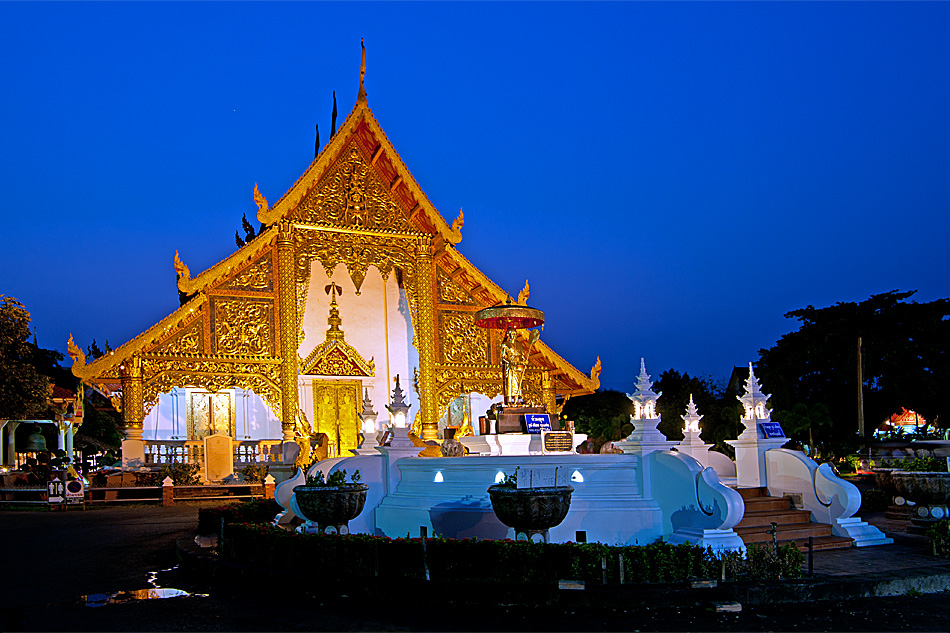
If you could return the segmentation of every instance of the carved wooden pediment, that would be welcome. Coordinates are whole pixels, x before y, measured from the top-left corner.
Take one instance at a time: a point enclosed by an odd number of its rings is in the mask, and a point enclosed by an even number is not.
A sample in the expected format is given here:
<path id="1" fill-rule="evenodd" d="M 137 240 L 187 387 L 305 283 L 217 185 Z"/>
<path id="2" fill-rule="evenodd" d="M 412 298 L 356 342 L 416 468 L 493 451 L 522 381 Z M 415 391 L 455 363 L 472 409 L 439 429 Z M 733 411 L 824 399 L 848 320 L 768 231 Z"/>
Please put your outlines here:
<path id="1" fill-rule="evenodd" d="M 371 377 L 375 375 L 375 361 L 371 358 L 367 363 L 354 348 L 343 340 L 335 339 L 330 339 L 315 348 L 301 364 L 301 374 L 308 375 L 333 376 L 348 376 Z"/>

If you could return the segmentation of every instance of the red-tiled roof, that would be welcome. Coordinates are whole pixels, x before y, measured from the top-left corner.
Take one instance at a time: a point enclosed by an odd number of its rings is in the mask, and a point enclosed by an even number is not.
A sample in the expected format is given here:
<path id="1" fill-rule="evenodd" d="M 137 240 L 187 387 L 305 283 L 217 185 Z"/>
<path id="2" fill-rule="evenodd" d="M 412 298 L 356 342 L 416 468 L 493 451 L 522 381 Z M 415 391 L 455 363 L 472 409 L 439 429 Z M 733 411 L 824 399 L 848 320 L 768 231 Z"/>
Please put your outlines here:
<path id="1" fill-rule="evenodd" d="M 75 399 L 76 395 L 75 391 L 62 387 L 53 385 L 52 391 L 51 398 L 58 399 Z"/>

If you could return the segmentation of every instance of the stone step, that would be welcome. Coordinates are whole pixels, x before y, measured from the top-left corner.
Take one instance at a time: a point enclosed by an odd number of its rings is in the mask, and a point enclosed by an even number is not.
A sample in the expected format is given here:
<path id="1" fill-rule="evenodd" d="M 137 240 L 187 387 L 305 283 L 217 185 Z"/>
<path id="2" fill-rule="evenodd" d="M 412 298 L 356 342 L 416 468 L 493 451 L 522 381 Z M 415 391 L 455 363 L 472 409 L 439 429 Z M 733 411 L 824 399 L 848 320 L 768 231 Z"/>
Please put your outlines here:
<path id="1" fill-rule="evenodd" d="M 766 487 L 756 487 L 754 488 L 734 488 L 737 490 L 744 500 L 746 499 L 762 497 L 767 497 L 768 495 Z"/>
<path id="2" fill-rule="evenodd" d="M 746 512 L 759 512 L 772 511 L 779 512 L 792 509 L 790 499 L 783 497 L 755 497 L 744 500 Z"/>
<path id="3" fill-rule="evenodd" d="M 826 524 L 810 523 L 787 524 L 778 528 L 777 537 L 780 542 L 793 540 L 800 543 L 807 540 L 809 536 L 817 538 L 821 537 L 832 536 L 831 526 Z M 773 536 L 761 527 L 737 527 L 733 529 L 746 544 L 752 543 L 771 542 Z"/>
<path id="4" fill-rule="evenodd" d="M 742 520 L 735 526 L 740 528 L 749 527 L 763 527 L 767 529 L 771 527 L 770 523 L 774 522 L 781 525 L 809 523 L 811 519 L 811 513 L 806 510 L 797 510 L 791 509 L 779 511 L 765 510 L 767 511 L 750 511 L 747 505 L 747 509 Z"/>

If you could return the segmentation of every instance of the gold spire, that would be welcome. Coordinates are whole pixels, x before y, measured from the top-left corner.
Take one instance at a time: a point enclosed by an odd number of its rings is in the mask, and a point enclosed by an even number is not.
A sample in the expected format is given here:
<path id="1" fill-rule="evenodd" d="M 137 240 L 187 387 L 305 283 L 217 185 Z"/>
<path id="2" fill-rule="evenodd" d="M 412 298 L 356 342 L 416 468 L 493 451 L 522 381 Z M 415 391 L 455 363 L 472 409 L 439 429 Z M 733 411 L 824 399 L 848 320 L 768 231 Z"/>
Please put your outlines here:
<path id="1" fill-rule="evenodd" d="M 362 55 L 360 69 L 360 79 L 358 96 L 357 101 L 365 103 L 367 101 L 365 92 L 364 81 L 366 69 L 366 59 L 365 48 L 362 37 L 361 42 Z"/>
<path id="2" fill-rule="evenodd" d="M 327 293 L 331 296 L 331 300 L 328 320 L 327 321 L 329 326 L 326 336 L 327 340 L 338 340 L 342 341 L 344 338 L 344 333 L 340 328 L 342 320 L 339 314 L 338 305 L 336 299 L 336 294 L 342 294 L 342 287 L 332 282 L 325 289 Z"/>

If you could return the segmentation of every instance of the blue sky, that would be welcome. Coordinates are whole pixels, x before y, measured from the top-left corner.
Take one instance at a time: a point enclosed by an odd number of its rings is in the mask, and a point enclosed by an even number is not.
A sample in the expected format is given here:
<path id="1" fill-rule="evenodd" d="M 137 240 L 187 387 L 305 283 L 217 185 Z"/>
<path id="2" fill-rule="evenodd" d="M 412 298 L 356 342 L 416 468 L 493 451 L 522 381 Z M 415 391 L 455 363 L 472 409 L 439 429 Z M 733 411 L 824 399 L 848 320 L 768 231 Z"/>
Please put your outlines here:
<path id="1" fill-rule="evenodd" d="M 368 103 L 414 176 L 449 223 L 465 207 L 462 253 L 514 296 L 529 279 L 532 304 L 547 312 L 543 339 L 584 372 L 601 356 L 603 385 L 631 391 L 642 355 L 654 377 L 666 368 L 724 377 L 797 326 L 782 314 L 799 307 L 861 300 L 876 292 L 918 289 L 918 301 L 950 296 L 946 252 L 950 230 L 950 3 L 225 3 L 13 3 L 0 3 L 0 68 L 2 72 L 0 177 L 5 205 L 0 293 L 18 297 L 32 311 L 40 345 L 63 350 L 70 331 L 84 348 L 94 338 L 121 345 L 178 307 L 172 259 L 177 248 L 194 273 L 230 254 L 242 213 L 254 216 L 253 183 L 274 202 L 312 161 L 315 123 L 328 140 L 332 90 L 336 90 L 341 122 L 356 100 L 361 36 L 366 42 Z"/>

